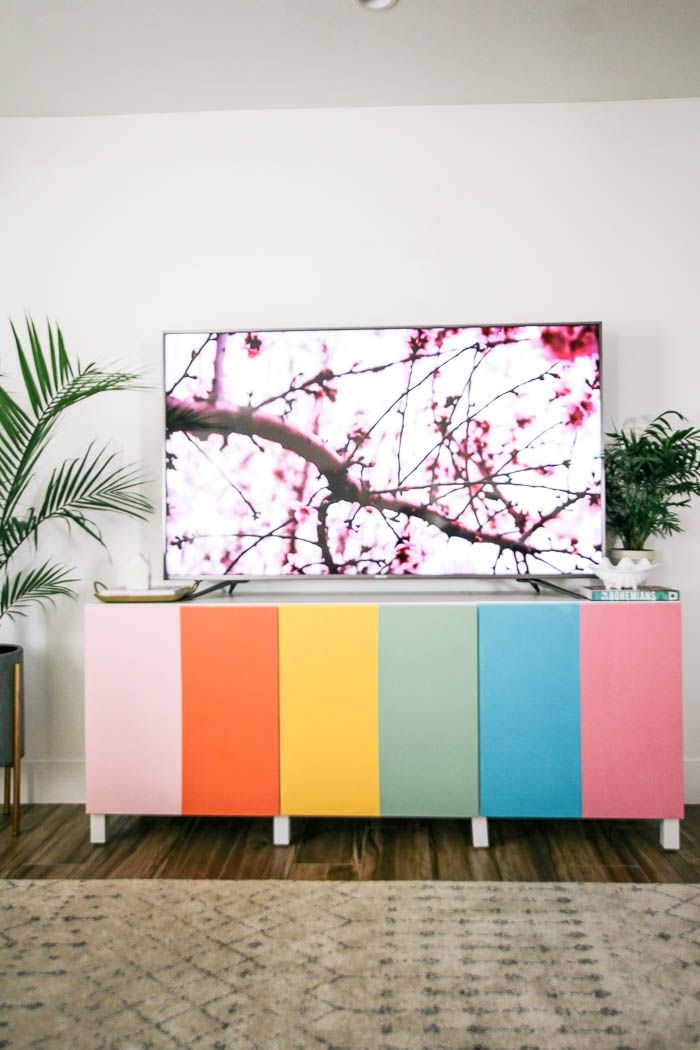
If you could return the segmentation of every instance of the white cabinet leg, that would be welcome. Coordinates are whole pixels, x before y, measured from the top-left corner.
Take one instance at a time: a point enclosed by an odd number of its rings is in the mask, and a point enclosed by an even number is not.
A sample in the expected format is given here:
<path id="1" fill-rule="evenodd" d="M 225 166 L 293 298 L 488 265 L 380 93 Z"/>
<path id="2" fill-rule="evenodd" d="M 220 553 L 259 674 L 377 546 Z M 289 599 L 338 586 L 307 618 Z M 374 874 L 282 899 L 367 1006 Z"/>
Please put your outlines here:
<path id="1" fill-rule="evenodd" d="M 667 850 L 676 850 L 680 849 L 680 821 L 677 819 L 664 819 L 660 821 L 660 842 L 662 847 Z"/>
<path id="2" fill-rule="evenodd" d="M 288 846 L 291 841 L 291 818 L 283 816 L 277 816 L 273 818 L 273 844 L 276 846 Z"/>
<path id="3" fill-rule="evenodd" d="M 489 845 L 487 818 L 483 817 L 471 817 L 472 845 L 475 847 L 488 847 Z"/>
<path id="4" fill-rule="evenodd" d="M 108 816 L 99 814 L 90 814 L 90 840 L 91 844 L 104 844 L 108 841 L 109 829 Z"/>

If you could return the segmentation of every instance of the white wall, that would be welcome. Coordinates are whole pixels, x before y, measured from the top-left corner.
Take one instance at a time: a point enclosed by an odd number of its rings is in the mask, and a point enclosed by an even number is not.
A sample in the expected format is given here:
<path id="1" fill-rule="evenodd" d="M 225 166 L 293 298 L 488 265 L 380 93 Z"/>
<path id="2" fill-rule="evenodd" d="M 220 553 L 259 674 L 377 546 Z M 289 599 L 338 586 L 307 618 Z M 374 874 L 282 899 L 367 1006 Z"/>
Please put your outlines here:
<path id="1" fill-rule="evenodd" d="M 604 396 L 608 422 L 676 407 L 700 424 L 698 313 L 700 221 L 700 99 L 656 102 L 228 113 L 80 119 L 17 119 L 0 121 L 0 318 L 58 318 L 71 348 L 85 359 L 125 361 L 146 368 L 154 387 L 145 393 L 110 395 L 75 415 L 56 442 L 57 453 L 82 449 L 87 436 L 105 435 L 159 476 L 161 448 L 160 353 L 162 329 L 602 319 L 604 326 Z M 82 790 L 82 604 L 95 577 L 117 583 L 120 565 L 134 550 L 147 549 L 156 563 L 160 552 L 159 523 L 118 523 L 105 528 L 113 562 L 81 537 L 45 536 L 48 545 L 76 562 L 83 580 L 81 600 L 0 628 L 0 638 L 24 641 L 29 652 L 27 797 L 38 801 L 79 800 Z M 686 533 L 664 543 L 658 581 L 680 586 L 684 596 L 687 798 L 700 802 L 700 504 L 684 518 Z M 15 374 L 9 326 L 0 329 L 0 371 Z"/>

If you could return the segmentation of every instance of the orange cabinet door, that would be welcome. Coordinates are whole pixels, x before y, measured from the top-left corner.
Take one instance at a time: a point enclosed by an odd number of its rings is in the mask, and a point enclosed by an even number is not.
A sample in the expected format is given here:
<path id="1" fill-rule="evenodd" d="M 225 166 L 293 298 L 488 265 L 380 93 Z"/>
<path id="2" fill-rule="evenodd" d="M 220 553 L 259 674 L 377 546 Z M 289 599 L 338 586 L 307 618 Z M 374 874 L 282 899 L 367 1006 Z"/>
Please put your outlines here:
<path id="1" fill-rule="evenodd" d="M 183 814 L 264 816 L 279 814 L 278 667 L 277 609 L 266 607 L 202 607 L 181 609 L 182 699 L 182 810 Z"/>

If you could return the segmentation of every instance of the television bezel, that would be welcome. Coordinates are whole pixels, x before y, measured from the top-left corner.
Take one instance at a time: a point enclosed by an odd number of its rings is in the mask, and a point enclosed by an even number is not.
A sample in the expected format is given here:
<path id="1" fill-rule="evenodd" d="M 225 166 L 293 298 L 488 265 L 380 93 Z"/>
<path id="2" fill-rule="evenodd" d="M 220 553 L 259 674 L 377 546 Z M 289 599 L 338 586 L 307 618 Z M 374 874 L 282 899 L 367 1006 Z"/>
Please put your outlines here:
<path id="1" fill-rule="evenodd" d="M 603 344 L 603 321 L 549 321 L 460 323 L 371 325 L 324 325 L 283 327 L 251 326 L 169 329 L 162 331 L 161 391 L 163 419 L 162 423 L 161 490 L 161 539 L 163 580 L 226 584 L 257 583 L 303 586 L 310 582 L 315 585 L 323 581 L 323 586 L 328 587 L 334 582 L 345 588 L 351 583 L 365 587 L 403 581 L 414 586 L 429 582 L 471 581 L 512 582 L 583 580 L 598 578 L 594 571 L 578 573 L 548 572 L 514 573 L 451 573 L 429 575 L 416 573 L 354 574 L 335 573 L 310 575 L 240 573 L 220 575 L 209 573 L 199 575 L 167 572 L 167 475 L 165 449 L 167 438 L 166 383 L 166 340 L 168 336 L 258 332 L 283 333 L 417 330 L 446 328 L 517 328 L 534 327 L 595 326 L 598 333 L 598 364 L 600 413 L 601 521 L 601 558 L 606 549 L 606 517 L 604 449 Z"/>

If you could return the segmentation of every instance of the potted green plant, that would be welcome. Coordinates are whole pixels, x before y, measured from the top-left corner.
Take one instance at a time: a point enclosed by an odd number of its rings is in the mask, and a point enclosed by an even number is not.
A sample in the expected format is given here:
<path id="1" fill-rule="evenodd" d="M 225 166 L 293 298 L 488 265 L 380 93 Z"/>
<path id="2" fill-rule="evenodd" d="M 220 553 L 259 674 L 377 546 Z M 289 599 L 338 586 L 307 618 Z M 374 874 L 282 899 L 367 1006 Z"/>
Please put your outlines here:
<path id="1" fill-rule="evenodd" d="M 654 552 L 647 547 L 651 536 L 665 537 L 682 530 L 678 510 L 689 506 L 693 496 L 700 496 L 700 430 L 686 424 L 686 419 L 679 411 L 667 410 L 656 417 L 642 429 L 616 429 L 606 434 L 607 441 L 604 452 L 607 529 L 621 541 L 621 547 L 610 552 L 611 560 L 618 561 L 626 555 L 636 562 L 645 557 L 653 562 Z"/>
<path id="2" fill-rule="evenodd" d="M 50 558 L 38 557 L 39 531 L 49 520 L 59 520 L 78 528 L 99 543 L 103 543 L 101 531 L 92 516 L 106 512 L 144 519 L 154 508 L 142 491 L 144 476 L 135 464 L 118 465 L 115 453 L 99 442 L 89 442 L 80 455 L 48 468 L 43 477 L 40 473 L 56 426 L 70 408 L 98 394 L 130 388 L 138 378 L 133 372 L 106 369 L 94 363 L 82 364 L 68 356 L 60 327 L 48 325 L 47 346 L 42 346 L 34 322 L 27 318 L 25 345 L 11 325 L 24 392 L 20 401 L 0 382 L 0 618 L 23 616 L 31 605 L 74 596 L 75 570 Z M 5 810 L 9 808 L 10 761 L 15 762 L 13 830 L 18 831 L 19 799 L 16 704 L 22 710 L 21 686 L 22 648 L 13 644 L 0 646 L 0 765 L 5 765 Z"/>

